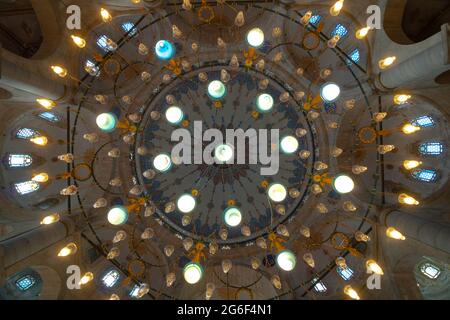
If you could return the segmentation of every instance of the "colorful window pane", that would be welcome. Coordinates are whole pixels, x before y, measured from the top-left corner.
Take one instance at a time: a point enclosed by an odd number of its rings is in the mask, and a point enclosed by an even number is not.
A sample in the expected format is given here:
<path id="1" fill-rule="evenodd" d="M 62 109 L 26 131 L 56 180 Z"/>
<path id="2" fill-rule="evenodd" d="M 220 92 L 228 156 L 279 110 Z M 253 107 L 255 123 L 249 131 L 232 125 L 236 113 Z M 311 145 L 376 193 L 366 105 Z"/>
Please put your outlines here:
<path id="1" fill-rule="evenodd" d="M 419 147 L 419 152 L 423 155 L 433 155 L 431 156 L 441 155 L 443 152 L 443 144 L 439 142 L 428 142 L 421 144 Z"/>
<path id="2" fill-rule="evenodd" d="M 28 275 L 22 277 L 15 282 L 16 285 L 19 290 L 24 291 L 28 290 L 35 285 L 36 281 L 32 276 Z"/>
<path id="3" fill-rule="evenodd" d="M 434 121 L 431 117 L 427 116 L 422 116 L 415 119 L 411 122 L 412 125 L 424 128 L 434 126 Z"/>
<path id="4" fill-rule="evenodd" d="M 116 270 L 110 270 L 103 276 L 102 281 L 102 282 L 106 287 L 111 288 L 115 286 L 119 280 L 120 278 L 120 273 Z"/>
<path id="5" fill-rule="evenodd" d="M 28 167 L 32 165 L 33 160 L 31 156 L 30 155 L 20 154 L 10 154 L 8 157 L 8 163 L 9 167 L 14 168 L 24 167 Z"/>
<path id="6" fill-rule="evenodd" d="M 345 37 L 348 33 L 348 29 L 343 25 L 341 24 L 337 24 L 333 30 L 331 34 L 331 36 L 339 35 L 341 38 L 341 39 Z"/>
<path id="7" fill-rule="evenodd" d="M 415 169 L 417 170 L 413 170 L 412 173 L 411 173 L 414 178 L 420 181 L 427 182 L 431 182 L 435 181 L 437 177 L 437 173 L 435 170 L 429 169 Z"/>
<path id="8" fill-rule="evenodd" d="M 353 271 L 350 267 L 344 268 L 338 267 L 337 270 L 338 274 L 346 281 L 350 280 L 353 276 L 354 272 Z"/>
<path id="9" fill-rule="evenodd" d="M 14 185 L 16 190 L 19 194 L 24 195 L 29 194 L 38 190 L 40 187 L 39 183 L 38 183 L 34 181 L 25 181 L 27 182 L 17 183 Z"/>
<path id="10" fill-rule="evenodd" d="M 441 272 L 440 268 L 435 265 L 428 262 L 426 262 L 420 266 L 420 270 L 422 274 L 431 279 L 437 279 L 441 273 Z"/>

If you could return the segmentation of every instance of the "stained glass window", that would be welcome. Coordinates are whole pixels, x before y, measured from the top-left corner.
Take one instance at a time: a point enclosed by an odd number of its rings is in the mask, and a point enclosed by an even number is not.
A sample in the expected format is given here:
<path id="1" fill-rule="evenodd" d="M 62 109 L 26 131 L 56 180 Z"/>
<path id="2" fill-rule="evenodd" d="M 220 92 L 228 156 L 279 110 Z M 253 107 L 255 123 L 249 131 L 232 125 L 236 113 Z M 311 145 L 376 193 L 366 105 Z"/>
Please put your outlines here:
<path id="1" fill-rule="evenodd" d="M 32 276 L 28 275 L 27 275 L 18 279 L 15 283 L 19 290 L 24 291 L 28 290 L 29 289 L 35 285 L 36 281 Z"/>
<path id="2" fill-rule="evenodd" d="M 359 49 L 356 49 L 352 51 L 349 55 L 350 61 L 348 61 L 349 64 L 353 63 L 351 62 L 352 60 L 354 63 L 358 63 L 360 60 L 360 53 Z"/>
<path id="3" fill-rule="evenodd" d="M 414 178 L 420 181 L 427 182 L 431 182 L 435 181 L 437 177 L 437 173 L 435 170 L 431 169 L 415 169 L 417 170 L 413 170 L 412 173 L 411 173 Z"/>
<path id="4" fill-rule="evenodd" d="M 33 129 L 27 128 L 20 128 L 16 133 L 16 138 L 21 139 L 29 139 L 39 135 L 39 132 Z"/>
<path id="5" fill-rule="evenodd" d="M 38 183 L 34 181 L 27 181 L 25 182 L 17 183 L 14 185 L 16 190 L 19 194 L 24 195 L 37 191 L 40 187 L 39 183 Z"/>
<path id="6" fill-rule="evenodd" d="M 97 40 L 97 45 L 105 51 L 113 51 L 114 49 L 110 44 L 109 42 L 112 41 L 105 35 L 101 35 Z"/>
<path id="7" fill-rule="evenodd" d="M 350 267 L 344 268 L 338 267 L 337 270 L 338 274 L 346 281 L 350 280 L 353 276 L 354 272 L 353 271 Z"/>
<path id="8" fill-rule="evenodd" d="M 331 36 L 339 35 L 341 38 L 341 39 L 345 37 L 348 33 L 348 29 L 343 25 L 341 24 L 337 24 L 333 30 L 331 34 Z"/>
<path id="9" fill-rule="evenodd" d="M 139 288 L 141 288 L 137 285 L 135 285 L 132 290 L 131 290 L 129 295 L 134 298 L 138 297 Z"/>
<path id="10" fill-rule="evenodd" d="M 427 116 L 420 116 L 412 121 L 411 124 L 415 126 L 422 127 L 422 128 L 431 127 L 435 125 L 434 121 L 431 117 Z"/>
<path id="11" fill-rule="evenodd" d="M 87 60 L 85 64 L 85 71 L 89 73 L 92 76 L 99 76 L 100 74 L 100 69 L 93 61 L 89 60 Z"/>
<path id="12" fill-rule="evenodd" d="M 314 285 L 314 290 L 320 293 L 323 293 L 327 291 L 327 288 L 324 283 L 317 278 L 315 278 L 312 282 Z"/>
<path id="13" fill-rule="evenodd" d="M 428 262 L 426 262 L 420 266 L 420 269 L 421 273 L 431 279 L 437 279 L 441 273 L 441 272 L 440 268 L 433 264 Z"/>
<path id="14" fill-rule="evenodd" d="M 443 144 L 439 142 L 425 142 L 427 143 L 422 143 L 419 147 L 419 152 L 423 155 L 432 155 L 436 156 L 437 155 L 441 155 L 443 152 Z"/>
<path id="15" fill-rule="evenodd" d="M 137 33 L 137 29 L 136 29 L 134 24 L 130 22 L 126 22 L 122 24 L 122 30 L 123 28 L 124 32 L 129 33 L 129 36 L 135 36 Z"/>
<path id="16" fill-rule="evenodd" d="M 320 15 L 316 14 L 317 15 L 313 15 L 310 20 L 310 22 L 309 20 L 310 24 L 315 25 L 317 25 L 320 21 L 322 17 Z"/>
<path id="17" fill-rule="evenodd" d="M 60 120 L 58 116 L 51 112 L 44 112 L 40 114 L 39 117 L 41 117 L 41 118 L 51 122 L 58 122 Z"/>
<path id="18" fill-rule="evenodd" d="M 8 163 L 9 167 L 13 168 L 24 167 L 28 167 L 32 165 L 33 160 L 31 156 L 30 155 L 20 154 L 10 154 L 8 157 Z"/>
<path id="19" fill-rule="evenodd" d="M 114 269 L 109 271 L 103 276 L 102 281 L 102 282 L 106 287 L 111 288 L 115 286 L 119 280 L 120 278 L 120 274 L 116 269 L 115 271 Z"/>

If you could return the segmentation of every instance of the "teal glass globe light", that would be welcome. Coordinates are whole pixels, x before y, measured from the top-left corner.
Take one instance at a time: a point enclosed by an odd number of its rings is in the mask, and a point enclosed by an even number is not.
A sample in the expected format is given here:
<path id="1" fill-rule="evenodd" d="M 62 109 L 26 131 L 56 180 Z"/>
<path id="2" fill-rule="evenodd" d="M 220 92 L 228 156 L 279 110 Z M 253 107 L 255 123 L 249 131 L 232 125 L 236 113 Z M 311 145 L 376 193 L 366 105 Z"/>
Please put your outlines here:
<path id="1" fill-rule="evenodd" d="M 176 52 L 174 45 L 170 42 L 166 40 L 161 40 L 159 41 L 158 41 L 155 47 L 155 53 L 158 59 L 163 60 L 170 60 L 175 54 L 175 50 Z"/>
<path id="2" fill-rule="evenodd" d="M 109 223 L 115 226 L 119 226 L 124 224 L 127 222 L 128 218 L 128 209 L 122 206 L 113 206 L 109 211 L 107 217 Z"/>
<path id="3" fill-rule="evenodd" d="M 224 213 L 224 220 L 227 226 L 232 227 L 237 227 L 242 221 L 242 216 L 241 212 L 238 208 L 234 207 L 230 207 L 226 209 Z"/>
<path id="4" fill-rule="evenodd" d="M 285 250 L 283 251 L 282 251 L 277 255 L 276 260 L 278 267 L 285 271 L 292 271 L 295 267 L 297 262 L 295 254 L 289 250 Z"/>
<path id="5" fill-rule="evenodd" d="M 187 283 L 192 285 L 197 283 L 202 279 L 203 275 L 203 269 L 201 265 L 200 264 L 191 262 L 191 263 L 186 264 L 183 270 L 183 274 L 184 278 Z"/>
<path id="6" fill-rule="evenodd" d="M 258 111 L 263 112 L 268 112 L 272 110 L 274 105 L 274 100 L 272 96 L 268 94 L 264 93 L 264 94 L 259 95 L 257 99 L 257 107 Z"/>
<path id="7" fill-rule="evenodd" d="M 96 123 L 99 128 L 104 132 L 110 132 L 114 131 L 117 125 L 118 120 L 115 114 L 111 113 L 103 113 L 99 115 L 98 115 L 96 119 Z"/>
<path id="8" fill-rule="evenodd" d="M 222 82 L 218 80 L 213 80 L 208 86 L 208 94 L 212 100 L 220 100 L 225 97 L 227 91 L 225 86 Z"/>

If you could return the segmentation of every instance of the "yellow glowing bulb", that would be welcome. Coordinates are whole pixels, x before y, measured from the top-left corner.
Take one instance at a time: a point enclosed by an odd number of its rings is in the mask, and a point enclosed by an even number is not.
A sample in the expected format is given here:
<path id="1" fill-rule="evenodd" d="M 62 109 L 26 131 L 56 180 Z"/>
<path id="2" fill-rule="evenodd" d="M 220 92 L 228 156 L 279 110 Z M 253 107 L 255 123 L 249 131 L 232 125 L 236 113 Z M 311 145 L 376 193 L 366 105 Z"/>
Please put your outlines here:
<path id="1" fill-rule="evenodd" d="M 408 135 L 416 132 L 421 130 L 421 128 L 417 126 L 411 125 L 413 124 L 405 124 L 402 128 L 403 133 L 404 133 Z"/>
<path id="2" fill-rule="evenodd" d="M 401 193 L 398 197 L 398 199 L 399 203 L 409 205 L 419 205 L 419 201 L 418 201 L 414 198 L 404 193 Z"/>
<path id="3" fill-rule="evenodd" d="M 48 142 L 48 138 L 44 136 L 37 136 L 32 138 L 31 137 L 30 141 L 35 144 L 41 146 L 46 146 Z"/>
<path id="4" fill-rule="evenodd" d="M 384 273 L 382 269 L 377 263 L 375 260 L 374 260 L 371 259 L 366 261 L 366 267 L 374 273 L 379 275 L 383 275 Z"/>
<path id="5" fill-rule="evenodd" d="M 398 240 L 406 240 L 406 237 L 401 233 L 399 231 L 392 227 L 388 227 L 386 231 L 386 235 L 390 238 Z"/>
<path id="6" fill-rule="evenodd" d="M 57 104 L 53 101 L 49 99 L 41 98 L 36 99 L 36 100 L 40 105 L 46 109 L 50 110 L 54 108 L 56 105 Z"/>
<path id="7" fill-rule="evenodd" d="M 85 40 L 82 38 L 78 36 L 72 35 L 71 37 L 74 43 L 80 48 L 84 48 L 86 45 L 86 40 Z"/>
<path id="8" fill-rule="evenodd" d="M 34 176 L 33 176 L 32 180 L 36 182 L 43 183 L 47 182 L 49 179 L 49 177 L 47 173 L 41 173 L 39 174 L 38 174 Z"/>
<path id="9" fill-rule="evenodd" d="M 58 66 L 51 66 L 51 68 L 55 74 L 56 73 L 59 76 L 63 78 L 67 76 L 68 72 L 64 67 Z"/>
<path id="10" fill-rule="evenodd" d="M 357 39 L 361 39 L 365 38 L 370 30 L 370 28 L 369 27 L 365 27 L 360 29 L 356 32 L 356 37 Z"/>
<path id="11" fill-rule="evenodd" d="M 411 160 L 405 160 L 403 163 L 404 168 L 407 170 L 411 170 L 416 168 L 422 164 L 422 162 L 421 161 Z"/>
<path id="12" fill-rule="evenodd" d="M 75 254 L 77 250 L 78 249 L 76 244 L 74 243 L 69 243 L 66 247 L 62 248 L 58 254 L 59 257 L 66 257 L 70 255 Z"/>
<path id="13" fill-rule="evenodd" d="M 394 95 L 394 102 L 399 105 L 407 103 L 410 98 L 411 98 L 411 95 L 404 94 Z"/>
<path id="14" fill-rule="evenodd" d="M 355 300 L 360 300 L 360 298 L 357 292 L 349 285 L 348 284 L 345 288 L 344 286 L 344 293 L 350 297 L 351 298 Z"/>
<path id="15" fill-rule="evenodd" d="M 134 4 L 138 4 L 142 1 L 140 0 L 132 0 L 130 1 Z"/>
<path id="16" fill-rule="evenodd" d="M 43 220 L 39 223 L 42 225 L 49 225 L 58 222 L 60 219 L 60 215 L 57 213 L 50 215 L 42 219 Z"/>
<path id="17" fill-rule="evenodd" d="M 94 276 L 92 272 L 87 272 L 81 279 L 80 278 L 79 285 L 84 285 L 90 282 L 94 279 Z"/>
<path id="18" fill-rule="evenodd" d="M 332 6 L 330 10 L 330 14 L 333 16 L 335 16 L 339 15 L 342 8 L 343 8 L 344 0 L 339 0 Z"/>
<path id="19" fill-rule="evenodd" d="M 395 62 L 397 58 L 394 56 L 390 56 L 392 57 L 388 57 L 379 61 L 379 65 L 380 69 L 384 69 L 390 66 Z"/>
<path id="20" fill-rule="evenodd" d="M 100 15 L 101 13 L 102 20 L 106 23 L 112 21 L 112 17 L 111 15 L 106 9 L 102 8 L 101 7 Z"/>

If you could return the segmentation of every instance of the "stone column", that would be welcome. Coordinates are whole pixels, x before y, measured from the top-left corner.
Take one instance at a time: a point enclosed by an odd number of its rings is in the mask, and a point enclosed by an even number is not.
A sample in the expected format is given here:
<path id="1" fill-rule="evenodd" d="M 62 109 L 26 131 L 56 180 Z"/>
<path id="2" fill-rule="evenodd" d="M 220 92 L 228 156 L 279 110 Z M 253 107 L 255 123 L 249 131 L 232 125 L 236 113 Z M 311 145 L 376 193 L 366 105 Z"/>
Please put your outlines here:
<path id="1" fill-rule="evenodd" d="M 425 244 L 444 252 L 450 253 L 450 227 L 448 226 L 429 221 L 410 214 L 397 211 L 393 211 L 386 214 L 385 221 L 385 225 L 388 227 L 394 227 L 403 234 L 404 234 L 408 242 L 408 237 L 410 237 Z"/>
<path id="2" fill-rule="evenodd" d="M 380 73 L 379 77 L 375 83 L 378 88 L 382 90 L 387 90 L 399 88 L 412 89 L 417 89 L 433 87 L 434 79 L 442 73 L 450 69 L 450 25 L 446 24 L 442 26 L 441 32 L 424 41 L 427 42 L 427 47 L 423 48 L 424 43 L 406 46 L 404 50 L 417 50 L 417 53 L 405 60 Z"/>

